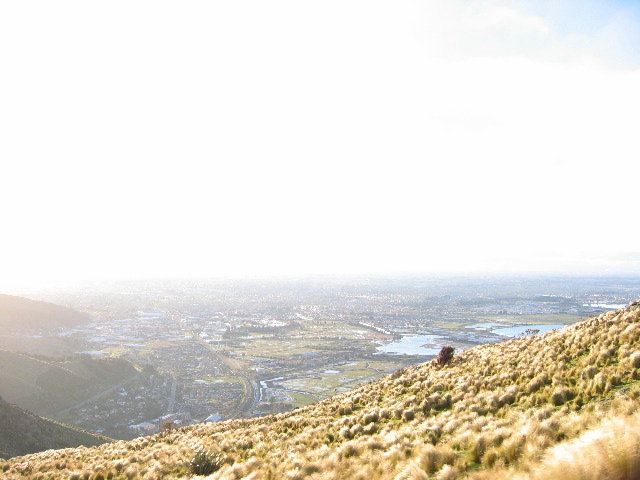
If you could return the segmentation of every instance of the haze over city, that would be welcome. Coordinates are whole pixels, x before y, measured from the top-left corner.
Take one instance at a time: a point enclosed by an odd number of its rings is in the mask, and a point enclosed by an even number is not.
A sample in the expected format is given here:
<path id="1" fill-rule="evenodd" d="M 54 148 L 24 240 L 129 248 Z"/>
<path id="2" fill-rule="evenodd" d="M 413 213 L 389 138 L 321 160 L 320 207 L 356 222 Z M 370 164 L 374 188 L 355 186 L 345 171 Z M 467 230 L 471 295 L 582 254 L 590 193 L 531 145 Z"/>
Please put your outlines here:
<path id="1" fill-rule="evenodd" d="M 637 133 L 640 129 L 640 5 L 630 1 L 436 1 L 368 2 L 157 2 L 4 2 L 0 7 L 0 58 L 4 70 L 0 83 L 4 95 L 0 116 L 2 169 L 0 259 L 3 287 L 98 279 L 276 275 L 505 272 L 636 274 L 640 272 L 637 212 Z"/>

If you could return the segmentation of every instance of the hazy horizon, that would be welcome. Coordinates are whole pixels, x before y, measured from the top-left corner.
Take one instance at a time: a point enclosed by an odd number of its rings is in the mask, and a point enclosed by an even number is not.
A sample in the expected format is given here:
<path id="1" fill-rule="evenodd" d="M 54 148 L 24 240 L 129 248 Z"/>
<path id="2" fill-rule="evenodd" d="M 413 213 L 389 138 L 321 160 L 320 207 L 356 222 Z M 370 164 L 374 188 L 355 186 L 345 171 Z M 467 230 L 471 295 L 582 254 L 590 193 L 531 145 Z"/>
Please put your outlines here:
<path id="1" fill-rule="evenodd" d="M 509 273 L 491 272 L 441 273 L 417 273 L 341 274 L 303 274 L 275 275 L 271 274 L 255 275 L 183 277 L 131 277 L 92 279 L 75 279 L 61 280 L 0 283 L 0 294 L 38 298 L 42 295 L 55 294 L 103 294 L 141 291 L 161 293 L 164 289 L 189 292 L 193 289 L 207 291 L 207 289 L 217 292 L 221 289 L 249 288 L 266 289 L 276 288 L 293 289 L 301 288 L 314 290 L 327 288 L 354 287 L 396 288 L 402 286 L 406 288 L 424 288 L 432 292 L 455 288 L 463 288 L 470 285 L 491 287 L 497 285 L 526 285 L 533 282 L 545 285 L 549 295 L 562 295 L 563 289 L 575 285 L 606 284 L 612 283 L 623 285 L 636 285 L 640 277 L 635 273 L 601 272 L 582 273 L 566 272 L 515 272 Z"/>
<path id="2" fill-rule="evenodd" d="M 112 2 L 102 5 L 76 1 L 22 3 L 5 1 L 0 7 L 0 59 L 5 68 L 0 84 L 6 95 L 0 117 L 4 138 L 0 148 L 3 163 L 0 201 L 3 206 L 0 241 L 0 289 L 107 279 L 339 275 L 548 274 L 640 275 L 639 229 L 634 179 L 640 175 L 636 139 L 640 123 L 640 3 L 627 1 L 576 1 L 457 0 L 369 2 L 359 0 L 335 2 Z"/>

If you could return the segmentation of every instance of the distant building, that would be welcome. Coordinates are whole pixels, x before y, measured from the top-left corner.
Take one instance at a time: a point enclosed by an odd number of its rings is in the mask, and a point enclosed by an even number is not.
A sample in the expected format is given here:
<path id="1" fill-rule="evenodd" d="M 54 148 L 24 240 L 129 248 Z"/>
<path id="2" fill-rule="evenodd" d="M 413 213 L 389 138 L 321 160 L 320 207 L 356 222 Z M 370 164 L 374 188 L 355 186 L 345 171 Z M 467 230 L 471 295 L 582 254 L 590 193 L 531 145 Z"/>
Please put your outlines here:
<path id="1" fill-rule="evenodd" d="M 151 433 L 156 431 L 156 426 L 154 423 L 144 422 L 136 425 L 132 425 L 128 427 L 130 430 L 134 430 L 138 432 L 147 433 Z"/>

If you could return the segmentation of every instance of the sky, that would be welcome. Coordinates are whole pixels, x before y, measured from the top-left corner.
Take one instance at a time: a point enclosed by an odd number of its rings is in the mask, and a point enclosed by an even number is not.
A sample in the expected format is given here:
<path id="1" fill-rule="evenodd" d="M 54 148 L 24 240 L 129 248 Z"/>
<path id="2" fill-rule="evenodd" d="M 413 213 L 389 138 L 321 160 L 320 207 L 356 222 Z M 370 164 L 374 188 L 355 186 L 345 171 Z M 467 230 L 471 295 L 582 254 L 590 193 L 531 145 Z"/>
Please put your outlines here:
<path id="1" fill-rule="evenodd" d="M 264 275 L 529 272 L 640 274 L 640 223 L 638 217 L 640 102 L 640 3 L 633 1 L 559 0 L 296 1 L 9 1 L 0 2 L 0 285 L 106 279 Z"/>

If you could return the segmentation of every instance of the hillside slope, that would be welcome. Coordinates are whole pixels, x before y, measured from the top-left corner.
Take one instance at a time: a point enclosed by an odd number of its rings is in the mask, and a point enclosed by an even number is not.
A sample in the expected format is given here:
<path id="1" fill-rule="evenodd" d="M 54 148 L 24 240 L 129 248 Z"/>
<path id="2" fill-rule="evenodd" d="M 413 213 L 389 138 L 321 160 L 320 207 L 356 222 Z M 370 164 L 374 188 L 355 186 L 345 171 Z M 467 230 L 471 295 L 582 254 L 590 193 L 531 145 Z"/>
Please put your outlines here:
<path id="1" fill-rule="evenodd" d="M 36 358 L 30 355 L 0 350 L 0 396 L 6 400 L 43 416 L 52 415 L 56 412 L 68 408 L 137 374 L 136 368 L 129 362 L 123 359 L 111 358 L 93 358 L 87 355 L 78 355 L 62 360 L 53 359 L 40 356 Z"/>
<path id="2" fill-rule="evenodd" d="M 71 327 L 88 321 L 89 317 L 85 314 L 79 312 L 70 308 L 41 301 L 37 301 L 21 297 L 2 294 L 0 294 L 0 331 L 7 332 L 23 329 L 46 329 L 64 327 Z"/>
<path id="3" fill-rule="evenodd" d="M 91 434 L 35 415 L 14 405 L 9 404 L 0 397 L 0 458 L 5 458 L 52 449 L 75 447 L 82 445 L 89 446 L 96 446 L 112 440 L 105 437 Z"/>
<path id="4" fill-rule="evenodd" d="M 6 478 L 178 478 L 202 475 L 224 479 L 429 479 L 473 478 L 477 479 L 538 478 L 572 478 L 638 478 L 640 474 L 640 304 L 636 304 L 542 335 L 472 348 L 457 355 L 449 365 L 442 367 L 435 361 L 403 370 L 355 390 L 291 412 L 250 420 L 238 420 L 188 427 L 160 435 L 86 449 L 73 449 L 41 453 L 8 461 L 0 466 Z"/>

